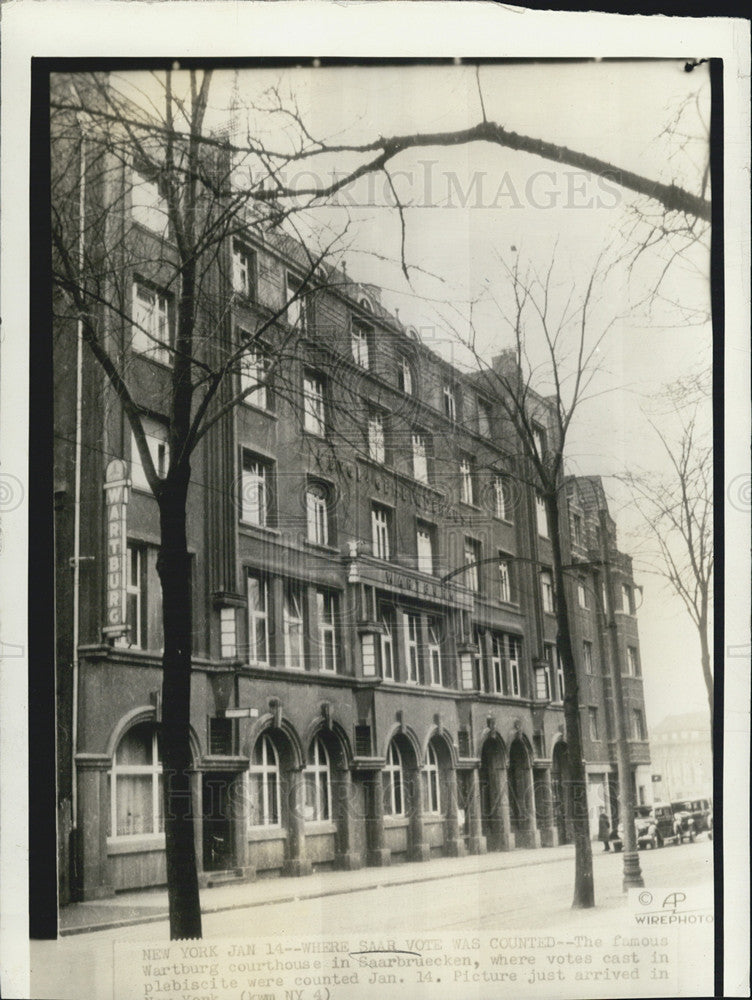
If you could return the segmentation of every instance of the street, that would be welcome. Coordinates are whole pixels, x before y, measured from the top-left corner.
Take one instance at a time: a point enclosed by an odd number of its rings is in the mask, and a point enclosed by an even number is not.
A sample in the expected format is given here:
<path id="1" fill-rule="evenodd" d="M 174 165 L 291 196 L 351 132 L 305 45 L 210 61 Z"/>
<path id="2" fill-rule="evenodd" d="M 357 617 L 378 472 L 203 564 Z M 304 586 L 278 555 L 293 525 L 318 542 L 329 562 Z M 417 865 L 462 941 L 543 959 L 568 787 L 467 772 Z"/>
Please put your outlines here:
<path id="1" fill-rule="evenodd" d="M 310 934 L 392 936 L 399 931 L 445 933 L 545 931 L 573 936 L 636 928 L 622 885 L 623 855 L 602 852 L 599 844 L 593 844 L 597 907 L 587 911 L 571 911 L 573 856 L 566 848 L 555 849 L 560 856 L 548 861 L 553 852 L 523 852 L 534 859 L 519 867 L 495 867 L 493 855 L 401 867 L 391 871 L 414 880 L 398 885 L 380 886 L 390 869 L 372 869 L 372 887 L 348 891 L 340 879 L 336 893 L 305 899 L 289 898 L 305 889 L 331 892 L 332 875 L 265 883 L 261 888 L 279 896 L 282 885 L 288 892 L 288 900 L 204 914 L 204 939 L 245 938 Z M 95 1000 L 120 1000 L 113 986 L 113 950 L 115 941 L 159 943 L 169 939 L 166 920 L 127 927 L 73 935 L 51 942 L 32 942 L 32 997 L 91 998 Z M 676 892 L 699 891 L 707 901 L 712 896 L 712 842 L 700 838 L 696 843 L 639 853 L 646 889 Z M 679 962 L 697 996 L 712 992 L 713 923 L 681 929 Z M 423 873 L 441 864 L 448 877 L 427 876 Z M 338 992 L 338 999 L 349 1000 L 347 993 Z"/>

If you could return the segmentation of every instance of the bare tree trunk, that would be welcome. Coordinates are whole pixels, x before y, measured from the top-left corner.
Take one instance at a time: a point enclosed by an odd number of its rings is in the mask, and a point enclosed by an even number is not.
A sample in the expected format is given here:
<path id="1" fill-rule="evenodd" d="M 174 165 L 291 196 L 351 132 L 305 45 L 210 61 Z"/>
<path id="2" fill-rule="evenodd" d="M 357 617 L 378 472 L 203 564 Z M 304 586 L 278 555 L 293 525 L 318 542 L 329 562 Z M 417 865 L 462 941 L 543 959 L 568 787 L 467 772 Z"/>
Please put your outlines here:
<path id="1" fill-rule="evenodd" d="M 714 711 L 714 679 L 711 667 L 711 660 L 708 636 L 708 625 L 707 614 L 703 613 L 698 624 L 698 628 L 701 650 L 701 665 L 706 688 L 709 706 L 711 740 L 712 742 Z"/>
<path id="2" fill-rule="evenodd" d="M 553 569 L 556 591 L 557 646 L 564 673 L 565 689 L 563 703 L 571 785 L 572 819 L 575 847 L 575 881 L 572 908 L 589 908 L 595 906 L 592 852 L 588 814 L 586 772 L 583 758 L 578 683 L 573 651 L 563 569 L 558 500 L 557 494 L 547 494 L 546 503 L 553 557 Z"/>
<path id="3" fill-rule="evenodd" d="M 171 939 L 201 938 L 202 932 L 195 849 L 191 787 L 190 707 L 192 631 L 191 572 L 186 533 L 186 503 L 189 468 L 180 466 L 179 475 L 166 480 L 159 497 L 161 541 L 157 564 L 162 586 L 164 636 L 161 746 L 163 763 L 167 877 Z"/>

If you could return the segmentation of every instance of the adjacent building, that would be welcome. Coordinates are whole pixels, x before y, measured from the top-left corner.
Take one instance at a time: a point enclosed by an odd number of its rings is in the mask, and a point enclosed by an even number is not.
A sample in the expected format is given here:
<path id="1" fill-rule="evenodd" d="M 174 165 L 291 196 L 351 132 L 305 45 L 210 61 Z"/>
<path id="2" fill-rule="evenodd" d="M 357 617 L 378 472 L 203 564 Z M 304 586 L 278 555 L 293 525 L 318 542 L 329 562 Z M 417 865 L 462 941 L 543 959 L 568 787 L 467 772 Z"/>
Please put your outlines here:
<path id="1" fill-rule="evenodd" d="M 703 797 L 711 798 L 713 790 L 713 773 L 712 750 L 709 716 L 705 711 L 667 716 L 650 731 L 655 798 L 665 801 Z"/>
<path id="2" fill-rule="evenodd" d="M 193 453 L 187 522 L 193 605 L 192 744 L 196 847 L 202 881 L 308 872 L 563 843 L 571 839 L 568 766 L 558 659 L 551 546 L 544 506 L 520 473 L 520 448 L 490 378 L 458 371 L 383 307 L 379 290 L 327 267 L 307 283 L 307 258 L 295 241 L 259 231 L 251 216 L 242 217 L 207 269 L 198 307 L 204 321 L 203 357 L 214 365 L 231 358 L 218 406 L 247 386 L 254 390 L 217 420 Z M 78 359 L 76 317 L 58 307 L 55 322 L 55 469 L 59 871 L 62 902 L 165 882 L 159 741 L 162 628 L 157 558 L 161 526 L 121 403 L 86 347 Z M 67 196 L 106 221 L 86 230 L 90 260 L 117 261 L 118 310 L 102 310 L 103 341 L 126 373 L 158 472 L 168 466 L 167 410 L 176 303 L 160 186 L 134 159 L 80 190 L 71 178 Z M 616 819 L 617 793 L 609 647 L 604 638 L 604 609 L 617 618 L 630 751 L 639 802 L 651 794 L 632 563 L 617 548 L 614 522 L 606 517 L 615 592 L 605 593 L 598 565 L 604 554 L 599 525 L 607 501 L 598 477 L 566 479 L 564 536 L 593 834 L 601 805 Z M 554 434 L 550 403 L 533 396 L 541 441 Z M 80 150 L 61 146 L 59 162 L 73 164 Z M 514 359 L 502 351 L 493 365 L 505 371 Z"/>

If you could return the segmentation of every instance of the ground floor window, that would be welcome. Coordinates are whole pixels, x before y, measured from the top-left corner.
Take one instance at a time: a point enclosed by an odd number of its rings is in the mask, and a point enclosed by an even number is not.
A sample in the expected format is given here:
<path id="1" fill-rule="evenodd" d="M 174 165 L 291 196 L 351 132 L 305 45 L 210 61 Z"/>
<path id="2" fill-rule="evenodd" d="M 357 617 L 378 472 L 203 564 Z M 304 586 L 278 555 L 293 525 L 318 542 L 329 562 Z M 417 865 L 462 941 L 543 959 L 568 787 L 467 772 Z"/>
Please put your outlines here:
<path id="1" fill-rule="evenodd" d="M 110 791 L 111 805 L 110 836 L 121 837 L 156 834 L 163 831 L 162 790 L 162 769 L 155 726 L 151 722 L 136 724 L 123 735 L 116 749 L 110 774 Z"/>
<path id="2" fill-rule="evenodd" d="M 390 745 L 384 770 L 384 810 L 387 815 L 401 816 L 405 815 L 404 788 L 404 774 L 401 753 L 393 741 Z"/>
<path id="3" fill-rule="evenodd" d="M 251 791 L 250 821 L 252 826 L 280 826 L 280 773 L 278 752 L 271 737 L 267 734 L 262 734 L 256 742 L 251 765 L 249 770 Z"/>
<path id="4" fill-rule="evenodd" d="M 328 821 L 331 817 L 331 777 L 329 757 L 321 735 L 313 740 L 309 751 L 308 764 L 304 772 L 306 787 L 306 802 L 305 819 L 312 822 L 321 821 Z"/>
<path id="5" fill-rule="evenodd" d="M 440 779 L 439 765 L 434 747 L 429 742 L 426 764 L 423 771 L 425 808 L 428 813 L 438 814 L 441 810 Z"/>

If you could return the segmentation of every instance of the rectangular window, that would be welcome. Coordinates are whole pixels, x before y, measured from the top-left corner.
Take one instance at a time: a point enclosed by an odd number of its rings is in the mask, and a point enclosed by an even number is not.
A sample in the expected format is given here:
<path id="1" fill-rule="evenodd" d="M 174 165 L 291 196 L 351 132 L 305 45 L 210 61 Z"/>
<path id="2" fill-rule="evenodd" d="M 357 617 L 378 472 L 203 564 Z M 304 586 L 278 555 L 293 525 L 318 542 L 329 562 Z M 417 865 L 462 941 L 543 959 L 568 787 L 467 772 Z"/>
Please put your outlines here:
<path id="1" fill-rule="evenodd" d="M 431 684 L 437 686 L 443 686 L 443 677 L 440 642 L 440 627 L 436 620 L 432 619 L 428 621 L 428 644 L 427 648 L 431 679 Z"/>
<path id="2" fill-rule="evenodd" d="M 544 661 L 536 667 L 536 699 L 542 701 L 549 701 L 551 698 L 550 667 L 549 663 Z"/>
<path id="3" fill-rule="evenodd" d="M 129 630 L 128 636 L 130 647 L 157 650 L 163 648 L 162 601 L 162 593 L 156 566 L 157 551 L 156 547 L 136 542 L 127 542 L 126 620 Z"/>
<path id="4" fill-rule="evenodd" d="M 538 456 L 542 458 L 545 454 L 546 450 L 546 438 L 544 430 L 537 425 L 533 425 L 533 429 L 532 429 L 535 446 Z"/>
<path id="5" fill-rule="evenodd" d="M 536 517 L 538 534 L 542 537 L 549 538 L 549 527 L 547 510 L 544 499 L 540 494 L 536 494 Z"/>
<path id="6" fill-rule="evenodd" d="M 298 329 L 302 332 L 308 330 L 308 301 L 305 295 L 301 294 L 302 282 L 288 272 L 287 279 L 287 302 L 286 317 L 289 325 Z"/>
<path id="7" fill-rule="evenodd" d="M 406 394 L 412 395 L 413 391 L 413 386 L 412 371 L 410 363 L 405 356 L 400 358 L 398 370 L 398 382 L 400 390 Z"/>
<path id="8" fill-rule="evenodd" d="M 418 571 L 428 574 L 434 574 L 433 527 L 418 521 L 417 534 L 417 547 Z"/>
<path id="9" fill-rule="evenodd" d="M 420 619 L 417 614 L 409 613 L 403 613 L 403 630 L 405 646 L 405 658 L 406 680 L 412 683 L 417 683 L 418 679 L 419 647 L 419 629 Z"/>
<path id="10" fill-rule="evenodd" d="M 491 683 L 493 692 L 499 694 L 508 694 L 508 688 L 504 674 L 504 666 L 503 643 L 502 636 L 496 633 L 492 633 L 491 638 Z"/>
<path id="11" fill-rule="evenodd" d="M 238 240 L 233 240 L 232 267 L 232 286 L 233 292 L 246 299 L 255 300 L 255 254 L 249 247 Z"/>
<path id="12" fill-rule="evenodd" d="M 319 657 L 320 669 L 324 671 L 335 672 L 337 665 L 337 657 L 335 623 L 336 617 L 336 595 L 330 591 L 324 590 L 317 590 L 317 607 L 319 634 Z"/>
<path id="13" fill-rule="evenodd" d="M 460 463 L 460 493 L 462 502 L 470 505 L 474 504 L 474 495 L 473 472 L 472 461 L 468 458 L 463 458 Z"/>
<path id="14" fill-rule="evenodd" d="M 329 514 L 326 488 L 318 482 L 312 482 L 307 486 L 306 493 L 307 541 L 324 546 L 329 544 Z"/>
<path id="15" fill-rule="evenodd" d="M 631 609 L 632 605 L 631 598 L 631 588 L 626 584 L 621 584 L 622 606 L 622 611 L 626 614 L 631 614 Z"/>
<path id="16" fill-rule="evenodd" d="M 356 320 L 352 320 L 352 326 L 351 337 L 353 358 L 360 367 L 367 369 L 370 367 L 369 346 L 369 340 L 372 333 L 371 327 Z"/>
<path id="17" fill-rule="evenodd" d="M 315 373 L 309 371 L 304 373 L 303 393 L 304 415 L 304 430 L 309 433 L 324 437 L 326 433 L 325 394 L 325 387 L 323 379 Z"/>
<path id="18" fill-rule="evenodd" d="M 234 607 L 222 607 L 220 610 L 220 654 L 222 658 L 235 658 L 237 654 L 237 644 L 236 615 Z"/>
<path id="19" fill-rule="evenodd" d="M 452 421 L 456 421 L 456 396 L 454 388 L 449 385 L 444 385 L 443 390 L 444 416 Z"/>
<path id="20" fill-rule="evenodd" d="M 480 569 L 479 564 L 481 557 L 481 549 L 480 542 L 470 537 L 466 537 L 464 543 L 464 560 L 466 568 L 464 575 L 464 582 L 466 587 L 477 593 L 480 589 Z"/>
<path id="21" fill-rule="evenodd" d="M 633 738 L 636 740 L 642 741 L 646 740 L 646 734 L 643 714 L 641 709 L 633 709 L 632 713 L 633 731 Z"/>
<path id="22" fill-rule="evenodd" d="M 578 604 L 581 609 L 588 609 L 586 585 L 584 579 L 580 578 L 577 584 Z"/>
<path id="23" fill-rule="evenodd" d="M 573 513 L 571 517 L 572 543 L 578 546 L 582 546 L 583 542 L 582 517 L 579 513 Z"/>
<path id="24" fill-rule="evenodd" d="M 587 674 L 592 675 L 593 671 L 592 642 L 583 639 L 583 659 L 585 671 Z"/>
<path id="25" fill-rule="evenodd" d="M 283 616 L 283 627 L 285 666 L 291 669 L 304 670 L 304 620 L 303 589 L 301 585 L 293 582 L 287 582 L 284 589 Z"/>
<path id="26" fill-rule="evenodd" d="M 162 480 L 167 474 L 169 463 L 169 445 L 167 440 L 168 432 L 167 426 L 150 418 L 142 417 L 142 424 L 148 448 L 157 476 Z M 130 473 L 132 488 L 141 490 L 150 491 L 134 435 L 131 431 L 131 464 Z"/>
<path id="27" fill-rule="evenodd" d="M 240 359 L 240 392 L 248 394 L 243 396 L 243 401 L 263 409 L 268 409 L 268 399 L 266 382 L 269 359 L 258 346 L 252 346 L 245 351 Z"/>
<path id="28" fill-rule="evenodd" d="M 543 571 L 540 575 L 542 598 L 543 611 L 554 615 L 555 611 L 554 593 L 552 576 L 549 571 Z"/>
<path id="29" fill-rule="evenodd" d="M 134 170 L 131 191 L 131 212 L 133 220 L 161 236 L 165 236 L 168 225 L 168 205 L 157 181 L 150 181 L 143 175 Z"/>
<path id="30" fill-rule="evenodd" d="M 247 578 L 249 650 L 248 657 L 250 663 L 264 665 L 269 665 L 269 624 L 268 601 L 268 585 L 265 578 L 257 574 L 249 573 Z"/>
<path id="31" fill-rule="evenodd" d="M 266 459 L 256 455 L 244 448 L 242 452 L 241 503 L 241 520 L 247 523 L 263 527 L 269 526 L 270 522 L 271 495 L 273 463 Z"/>
<path id="32" fill-rule="evenodd" d="M 388 560 L 390 557 L 390 530 L 391 512 L 389 509 L 377 504 L 373 504 L 372 509 L 372 539 L 373 555 L 377 558 Z"/>
<path id="33" fill-rule="evenodd" d="M 512 636 L 507 636 L 506 639 L 507 644 L 511 695 L 514 697 L 520 697 L 521 692 L 520 681 L 520 666 L 521 648 L 520 641 L 516 638 Z"/>
<path id="34" fill-rule="evenodd" d="M 478 426 L 480 435 L 486 437 L 490 437 L 492 430 L 492 406 L 484 400 L 479 398 L 478 401 Z"/>
<path id="35" fill-rule="evenodd" d="M 172 332 L 171 299 L 165 292 L 150 287 L 136 279 L 133 284 L 133 293 L 132 314 L 133 318 L 132 341 L 132 349 L 166 365 L 171 363 Z"/>
<path id="36" fill-rule="evenodd" d="M 512 600 L 512 595 L 510 561 L 507 557 L 500 553 L 498 566 L 499 578 L 499 600 L 509 604 Z"/>
<path id="37" fill-rule="evenodd" d="M 552 661 L 555 667 L 558 701 L 563 703 L 565 695 L 565 684 L 563 663 L 556 646 L 552 646 Z"/>
<path id="38" fill-rule="evenodd" d="M 385 461 L 385 440 L 384 419 L 382 414 L 373 411 L 369 414 L 368 423 L 368 447 L 369 457 L 374 461 L 383 464 Z"/>
<path id="39" fill-rule="evenodd" d="M 589 732 L 591 741 L 598 741 L 600 738 L 599 734 L 598 711 L 596 707 L 589 707 L 588 711 L 589 721 Z"/>
<path id="40" fill-rule="evenodd" d="M 633 677 L 641 677 L 641 669 L 636 647 L 628 646 L 627 649 L 628 674 Z"/>
<path id="41" fill-rule="evenodd" d="M 428 471 L 426 439 L 423 434 L 413 432 L 412 437 L 412 453 L 413 475 L 416 480 L 424 483 L 428 483 Z"/>
<path id="42" fill-rule="evenodd" d="M 493 481 L 494 515 L 498 518 L 506 521 L 509 520 L 507 499 L 506 492 L 506 484 L 503 476 L 499 475 L 495 475 Z"/>
<path id="43" fill-rule="evenodd" d="M 393 608 L 384 606 L 381 610 L 380 619 L 383 630 L 380 636 L 381 674 L 385 680 L 395 680 L 394 643 L 395 615 Z"/>

